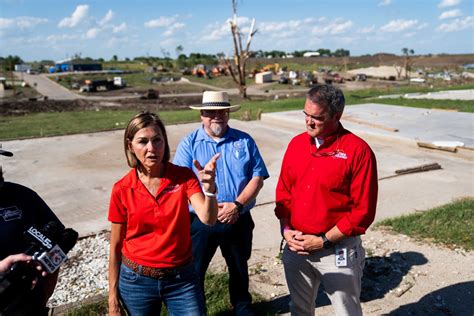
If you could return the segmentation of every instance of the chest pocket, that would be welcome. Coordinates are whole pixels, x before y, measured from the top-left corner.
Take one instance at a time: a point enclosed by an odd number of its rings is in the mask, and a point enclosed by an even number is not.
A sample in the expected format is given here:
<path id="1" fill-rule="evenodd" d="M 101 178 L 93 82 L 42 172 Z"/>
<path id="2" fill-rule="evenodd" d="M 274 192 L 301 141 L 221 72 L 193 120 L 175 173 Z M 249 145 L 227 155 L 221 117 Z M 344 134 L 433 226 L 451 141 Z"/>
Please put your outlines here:
<path id="1" fill-rule="evenodd" d="M 320 173 L 319 182 L 320 185 L 329 191 L 336 192 L 349 192 L 350 175 L 348 171 L 348 167 L 343 159 L 337 159 L 330 157 L 324 159 L 335 159 L 330 163 L 319 166 Z"/>
<path id="2" fill-rule="evenodd" d="M 246 170 L 248 163 L 249 160 L 249 156 L 247 152 L 247 148 L 244 142 L 240 140 L 234 143 L 233 142 L 232 150 L 231 167 L 234 173 L 239 176 L 243 176 L 246 174 Z"/>

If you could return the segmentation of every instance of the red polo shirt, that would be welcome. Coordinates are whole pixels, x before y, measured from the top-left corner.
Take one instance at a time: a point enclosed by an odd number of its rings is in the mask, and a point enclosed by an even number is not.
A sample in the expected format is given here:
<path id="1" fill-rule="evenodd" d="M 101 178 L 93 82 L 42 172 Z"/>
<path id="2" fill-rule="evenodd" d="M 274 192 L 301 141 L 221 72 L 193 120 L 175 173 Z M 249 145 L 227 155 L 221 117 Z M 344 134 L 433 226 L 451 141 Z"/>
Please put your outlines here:
<path id="1" fill-rule="evenodd" d="M 138 178 L 136 169 L 132 169 L 128 174 L 114 185 L 111 196 L 108 219 L 112 222 L 119 223 L 126 223 L 127 228 L 122 250 L 122 254 L 136 263 L 150 267 L 165 268 L 179 266 L 189 261 L 192 257 L 188 200 L 194 194 L 202 191 L 198 180 L 191 169 L 167 163 L 164 174 L 157 192 L 156 198 L 151 195 L 143 184 Z"/>
<path id="2" fill-rule="evenodd" d="M 289 218 L 293 228 L 308 234 L 320 234 L 325 233 L 336 225 L 345 236 L 362 235 L 373 221 L 375 216 L 378 189 L 376 159 L 374 154 L 366 142 L 345 129 L 340 125 L 337 135 L 326 138 L 322 146 L 316 148 L 313 138 L 305 132 L 293 138 L 289 144 L 283 160 L 280 176 L 276 190 L 276 204 L 275 213 L 278 218 Z"/>

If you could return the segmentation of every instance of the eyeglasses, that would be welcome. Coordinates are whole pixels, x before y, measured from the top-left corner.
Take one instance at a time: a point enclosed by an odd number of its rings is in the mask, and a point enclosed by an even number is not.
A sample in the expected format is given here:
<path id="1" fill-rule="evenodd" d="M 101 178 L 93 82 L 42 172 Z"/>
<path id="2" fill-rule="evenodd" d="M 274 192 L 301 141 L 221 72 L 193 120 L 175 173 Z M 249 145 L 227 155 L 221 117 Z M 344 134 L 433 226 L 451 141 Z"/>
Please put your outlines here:
<path id="1" fill-rule="evenodd" d="M 309 119 L 313 122 L 318 121 L 318 122 L 322 122 L 327 118 L 324 116 L 314 116 L 309 114 L 304 111 L 302 111 L 305 116 L 305 119 Z"/>
<path id="2" fill-rule="evenodd" d="M 201 115 L 205 117 L 212 117 L 221 116 L 225 116 L 229 114 L 229 110 L 227 109 L 223 110 L 201 110 Z"/>

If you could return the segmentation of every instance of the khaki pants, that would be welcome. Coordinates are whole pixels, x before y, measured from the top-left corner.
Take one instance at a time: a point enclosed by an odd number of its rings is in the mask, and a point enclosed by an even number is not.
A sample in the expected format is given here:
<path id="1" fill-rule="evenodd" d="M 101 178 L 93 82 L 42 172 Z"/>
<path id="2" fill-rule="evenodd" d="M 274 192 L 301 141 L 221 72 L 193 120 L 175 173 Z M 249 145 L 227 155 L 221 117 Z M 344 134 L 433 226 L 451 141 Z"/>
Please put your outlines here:
<path id="1" fill-rule="evenodd" d="M 282 258 L 284 266 L 285 274 L 291 298 L 290 307 L 291 315 L 315 315 L 315 301 L 320 283 L 322 282 L 337 316 L 344 315 L 348 315 L 353 316 L 362 315 L 360 300 L 361 282 L 365 260 L 365 251 L 362 246 L 360 236 L 343 239 L 337 246 L 347 248 L 347 267 L 337 267 L 335 263 L 335 249 L 323 249 L 313 252 L 308 255 L 300 255 L 288 249 L 288 246 L 285 247 Z"/>

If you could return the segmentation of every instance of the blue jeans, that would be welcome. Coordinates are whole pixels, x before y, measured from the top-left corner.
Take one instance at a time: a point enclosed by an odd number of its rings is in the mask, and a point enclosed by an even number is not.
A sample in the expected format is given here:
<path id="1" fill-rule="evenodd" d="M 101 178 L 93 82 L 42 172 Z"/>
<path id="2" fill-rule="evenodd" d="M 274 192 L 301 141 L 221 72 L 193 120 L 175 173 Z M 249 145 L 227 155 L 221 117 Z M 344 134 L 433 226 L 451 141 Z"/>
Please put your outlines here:
<path id="1" fill-rule="evenodd" d="M 133 316 L 138 315 L 160 315 L 162 303 L 166 305 L 169 315 L 205 315 L 204 297 L 200 288 L 197 275 L 192 264 L 185 266 L 176 275 L 162 279 L 156 279 L 141 275 L 122 264 L 120 269 L 119 288 L 119 293 L 122 301 L 128 313 Z"/>
<path id="2" fill-rule="evenodd" d="M 248 264 L 247 263 L 251 255 L 254 224 L 251 214 L 248 212 L 241 215 L 237 222 L 231 225 L 218 222 L 213 226 L 204 225 L 195 214 L 191 212 L 191 231 L 194 262 L 196 270 L 199 274 L 201 282 L 201 286 L 204 290 L 204 280 L 207 269 L 218 247 L 220 247 L 222 255 L 226 262 L 229 273 L 229 290 L 230 300 L 236 315 L 252 315 L 251 308 L 252 298 L 248 290 L 249 286 Z"/>

